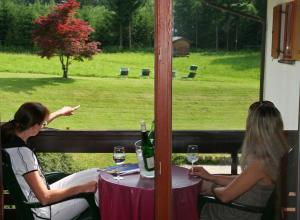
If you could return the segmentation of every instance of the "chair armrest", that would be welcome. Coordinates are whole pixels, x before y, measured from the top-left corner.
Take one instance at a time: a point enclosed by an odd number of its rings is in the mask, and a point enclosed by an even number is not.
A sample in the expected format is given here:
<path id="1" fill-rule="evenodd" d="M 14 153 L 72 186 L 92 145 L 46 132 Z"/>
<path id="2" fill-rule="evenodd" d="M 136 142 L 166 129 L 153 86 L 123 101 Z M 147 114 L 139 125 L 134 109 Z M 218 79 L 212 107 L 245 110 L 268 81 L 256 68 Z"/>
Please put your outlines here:
<path id="1" fill-rule="evenodd" d="M 199 200 L 198 204 L 199 208 L 199 211 L 201 211 L 204 205 L 204 204 L 208 203 L 212 203 L 224 205 L 229 207 L 237 209 L 248 212 L 257 213 L 263 213 L 265 209 L 265 207 L 252 206 L 243 204 L 242 203 L 234 202 L 228 203 L 224 203 L 218 199 L 214 197 L 210 196 L 199 196 Z"/>
<path id="2" fill-rule="evenodd" d="M 73 199 L 79 198 L 83 198 L 87 200 L 88 202 L 92 199 L 94 198 L 94 193 L 82 193 L 78 194 L 74 196 L 69 197 L 59 201 L 47 204 L 48 205 L 43 205 L 39 202 L 31 202 L 23 201 L 24 204 L 30 208 L 40 208 L 45 207 L 66 201 Z"/>
<path id="3" fill-rule="evenodd" d="M 44 175 L 46 179 L 47 183 L 51 184 L 69 175 L 71 175 L 66 173 L 60 172 L 49 172 L 51 173 L 47 173 Z"/>

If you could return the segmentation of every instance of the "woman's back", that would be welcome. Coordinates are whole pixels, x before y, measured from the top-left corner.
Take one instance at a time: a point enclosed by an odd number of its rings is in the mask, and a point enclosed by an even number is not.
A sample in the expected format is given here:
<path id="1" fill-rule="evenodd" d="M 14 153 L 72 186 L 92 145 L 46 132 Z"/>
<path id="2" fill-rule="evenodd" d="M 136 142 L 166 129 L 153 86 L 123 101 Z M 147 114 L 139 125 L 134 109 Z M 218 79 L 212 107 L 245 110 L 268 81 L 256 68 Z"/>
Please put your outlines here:
<path id="1" fill-rule="evenodd" d="M 256 185 L 236 199 L 235 201 L 239 202 L 246 205 L 257 206 L 261 207 L 265 206 L 267 202 L 275 187 L 274 185 L 266 185 L 256 184 Z"/>
<path id="2" fill-rule="evenodd" d="M 239 210 L 222 205 L 218 204 L 207 204 L 202 210 L 201 216 L 201 220 L 225 220 L 223 219 L 230 220 L 257 220 L 261 218 L 261 214 L 252 213 Z M 267 185 L 255 184 L 251 189 L 240 196 L 236 199 L 234 201 L 247 205 L 262 207 L 266 206 L 267 203 L 271 195 L 274 190 L 274 185 Z"/>

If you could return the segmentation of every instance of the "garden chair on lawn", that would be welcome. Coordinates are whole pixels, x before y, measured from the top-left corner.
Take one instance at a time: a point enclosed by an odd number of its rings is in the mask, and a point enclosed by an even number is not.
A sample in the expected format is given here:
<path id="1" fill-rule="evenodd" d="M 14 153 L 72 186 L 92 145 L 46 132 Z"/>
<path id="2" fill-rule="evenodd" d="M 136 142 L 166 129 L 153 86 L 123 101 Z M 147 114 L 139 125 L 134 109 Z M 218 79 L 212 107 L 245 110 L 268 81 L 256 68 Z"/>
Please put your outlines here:
<path id="1" fill-rule="evenodd" d="M 176 78 L 176 71 L 174 70 L 172 70 L 172 77 L 173 79 Z"/>
<path id="2" fill-rule="evenodd" d="M 142 69 L 141 71 L 141 75 L 140 76 L 144 78 L 146 77 L 149 78 L 150 76 L 150 69 Z"/>
<path id="3" fill-rule="evenodd" d="M 195 78 L 195 77 L 197 73 L 198 66 L 196 65 L 191 65 L 189 69 L 189 72 L 187 76 L 181 78 L 186 79 L 191 79 Z"/>
<path id="4" fill-rule="evenodd" d="M 125 67 L 121 67 L 120 70 L 120 77 L 127 77 L 129 72 L 129 69 Z"/>

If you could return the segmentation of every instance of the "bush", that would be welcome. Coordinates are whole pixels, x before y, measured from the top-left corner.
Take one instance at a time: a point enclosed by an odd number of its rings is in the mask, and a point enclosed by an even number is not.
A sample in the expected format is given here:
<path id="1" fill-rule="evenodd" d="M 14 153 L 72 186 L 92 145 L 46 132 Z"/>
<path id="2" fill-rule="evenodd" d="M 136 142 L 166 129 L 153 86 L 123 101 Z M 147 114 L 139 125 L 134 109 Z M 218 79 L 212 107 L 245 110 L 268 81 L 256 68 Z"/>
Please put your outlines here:
<path id="1" fill-rule="evenodd" d="M 231 157 L 228 155 L 210 154 L 203 154 L 199 156 L 199 160 L 194 164 L 197 165 L 204 165 L 202 164 L 209 165 L 231 165 Z M 176 165 L 189 164 L 191 163 L 187 161 L 186 156 L 185 154 L 173 154 L 172 157 L 172 163 Z"/>
<path id="2" fill-rule="evenodd" d="M 44 172 L 48 172 L 59 171 L 67 173 L 72 173 L 77 170 L 75 163 L 71 155 L 70 154 L 62 153 L 38 153 L 37 156 L 38 159 L 42 169 Z"/>

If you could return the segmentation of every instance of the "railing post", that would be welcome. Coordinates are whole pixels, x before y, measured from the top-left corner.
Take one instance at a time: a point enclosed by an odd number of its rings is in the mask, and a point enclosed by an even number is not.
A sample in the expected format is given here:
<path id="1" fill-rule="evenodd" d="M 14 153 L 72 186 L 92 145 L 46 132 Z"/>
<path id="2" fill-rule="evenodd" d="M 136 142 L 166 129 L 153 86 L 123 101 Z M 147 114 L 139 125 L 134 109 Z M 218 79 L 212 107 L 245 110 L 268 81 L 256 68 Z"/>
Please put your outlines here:
<path id="1" fill-rule="evenodd" d="M 2 148 L 1 131 L 1 125 L 2 127 L 1 120 L 1 116 L 0 118 L 0 218 L 1 220 L 4 219 L 4 197 L 3 193 L 4 193 L 3 181 L 3 177 L 2 162 Z"/>
<path id="2" fill-rule="evenodd" d="M 236 150 L 235 152 L 231 153 L 231 157 L 232 161 L 231 166 L 231 174 L 233 175 L 237 175 L 238 171 L 237 173 L 238 169 L 238 154 Z"/>

